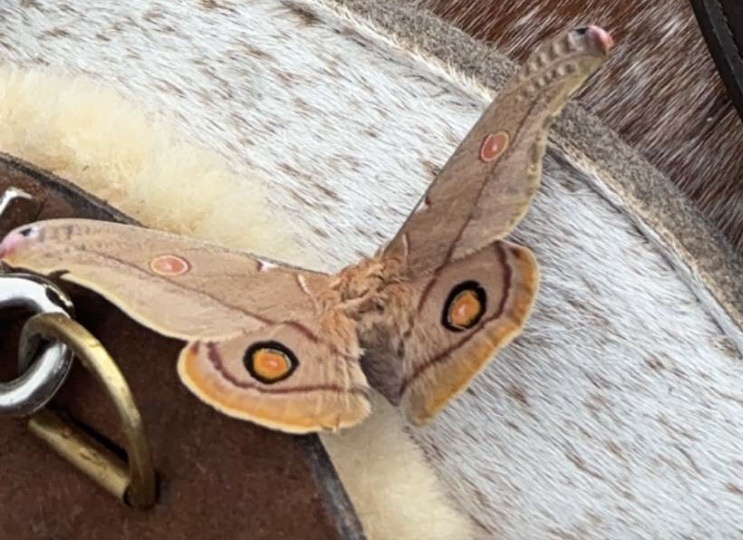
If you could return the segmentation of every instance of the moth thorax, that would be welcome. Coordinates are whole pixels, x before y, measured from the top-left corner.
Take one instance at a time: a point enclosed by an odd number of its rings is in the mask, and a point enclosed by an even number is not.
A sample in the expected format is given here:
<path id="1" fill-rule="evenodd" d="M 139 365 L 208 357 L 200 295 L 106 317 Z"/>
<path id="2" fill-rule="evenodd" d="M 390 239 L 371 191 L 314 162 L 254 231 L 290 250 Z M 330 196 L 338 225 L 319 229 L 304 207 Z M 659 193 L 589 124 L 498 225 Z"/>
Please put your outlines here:
<path id="1" fill-rule="evenodd" d="M 360 263 L 346 267 L 340 272 L 334 288 L 340 293 L 342 302 L 353 302 L 359 300 L 370 300 L 380 292 L 387 280 L 386 272 L 384 263 L 379 258 L 363 259 Z"/>

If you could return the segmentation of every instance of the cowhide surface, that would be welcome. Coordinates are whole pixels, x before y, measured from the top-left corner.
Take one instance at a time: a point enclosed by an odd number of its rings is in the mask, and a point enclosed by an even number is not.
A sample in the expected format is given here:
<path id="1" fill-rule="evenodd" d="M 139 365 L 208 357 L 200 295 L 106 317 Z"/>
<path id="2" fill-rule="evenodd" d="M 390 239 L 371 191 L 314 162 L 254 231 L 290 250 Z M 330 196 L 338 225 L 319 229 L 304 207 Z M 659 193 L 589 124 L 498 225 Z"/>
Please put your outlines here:
<path id="1" fill-rule="evenodd" d="M 552 154 L 547 157 L 543 187 L 514 239 L 533 248 L 542 267 L 542 290 L 528 328 L 431 427 L 407 430 L 424 452 L 453 499 L 479 526 L 482 538 L 663 538 L 743 538 L 743 367 L 738 334 L 724 333 L 705 306 L 667 262 L 664 249 L 646 239 L 619 208 L 602 197 L 583 173 Z M 394 233 L 437 171 L 486 106 L 487 100 L 471 87 L 347 14 L 338 15 L 320 2 L 245 1 L 213 0 L 191 3 L 137 0 L 125 3 L 25 0 L 0 3 L 0 60 L 26 66 L 39 65 L 105 80 L 142 106 L 167 116 L 184 136 L 218 152 L 239 176 L 248 178 L 255 169 L 268 175 L 276 234 L 295 234 L 302 251 L 272 255 L 330 271 L 371 252 Z M 620 45 L 630 55 L 632 42 Z"/>

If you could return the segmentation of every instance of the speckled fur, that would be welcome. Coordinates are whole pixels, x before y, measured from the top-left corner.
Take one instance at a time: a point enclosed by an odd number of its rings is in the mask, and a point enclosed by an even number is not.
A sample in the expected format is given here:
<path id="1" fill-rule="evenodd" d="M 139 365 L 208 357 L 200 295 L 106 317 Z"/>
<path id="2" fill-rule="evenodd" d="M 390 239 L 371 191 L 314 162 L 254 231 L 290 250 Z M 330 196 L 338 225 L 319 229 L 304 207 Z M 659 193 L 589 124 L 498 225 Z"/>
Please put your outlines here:
<path id="1" fill-rule="evenodd" d="M 429 428 L 408 430 L 460 507 L 478 524 L 483 538 L 738 538 L 743 536 L 743 366 L 733 330 L 725 333 L 657 247 L 629 221 L 620 208 L 596 192 L 581 171 L 551 153 L 546 160 L 544 184 L 514 239 L 533 248 L 542 268 L 542 289 L 527 330 Z M 200 5 L 147 2 L 84 4 L 38 0 L 2 4 L 0 8 L 0 52 L 4 61 L 87 74 L 109 82 L 129 98 L 166 116 L 185 137 L 220 154 L 239 176 L 248 177 L 255 169 L 269 176 L 273 229 L 296 235 L 303 251 L 276 248 L 267 255 L 332 271 L 369 253 L 395 232 L 433 176 L 487 105 L 481 93 L 388 39 L 313 2 L 204 2 Z M 354 499 L 366 505 L 362 518 L 372 538 L 434 538 L 437 530 L 420 531 L 436 514 L 413 504 L 432 487 L 421 480 L 418 492 L 403 483 L 417 462 L 407 440 L 391 438 L 378 425 L 399 426 L 395 417 L 385 416 L 327 443 Z M 452 528 L 437 537 L 461 540 L 469 533 Z"/>

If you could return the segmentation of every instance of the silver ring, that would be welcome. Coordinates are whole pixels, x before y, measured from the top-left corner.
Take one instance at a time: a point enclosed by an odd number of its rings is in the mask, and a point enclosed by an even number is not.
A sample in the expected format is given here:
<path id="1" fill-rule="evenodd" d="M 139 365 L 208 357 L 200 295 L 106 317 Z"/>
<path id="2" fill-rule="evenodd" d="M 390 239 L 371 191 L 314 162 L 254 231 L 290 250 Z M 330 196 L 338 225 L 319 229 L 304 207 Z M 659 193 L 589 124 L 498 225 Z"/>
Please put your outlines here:
<path id="1" fill-rule="evenodd" d="M 65 380 L 72 364 L 72 353 L 66 345 L 60 342 L 45 342 L 29 349 L 29 344 L 21 342 L 19 346 L 19 359 L 18 364 L 21 375 L 12 381 L 0 383 L 0 415 L 17 416 L 28 416 L 42 408 L 57 392 Z M 35 313 L 59 313 L 69 317 L 72 312 L 72 304 L 67 295 L 52 283 L 39 276 L 21 273 L 0 274 L 0 308 L 23 307 Z"/>

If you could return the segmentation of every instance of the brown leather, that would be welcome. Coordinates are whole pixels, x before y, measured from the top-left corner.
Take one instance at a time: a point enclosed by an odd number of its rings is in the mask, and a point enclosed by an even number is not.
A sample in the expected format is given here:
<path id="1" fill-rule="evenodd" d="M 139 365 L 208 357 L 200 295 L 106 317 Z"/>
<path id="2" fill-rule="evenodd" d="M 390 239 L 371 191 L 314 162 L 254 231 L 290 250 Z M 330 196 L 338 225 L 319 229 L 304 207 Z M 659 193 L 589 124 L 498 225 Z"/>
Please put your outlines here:
<path id="1" fill-rule="evenodd" d="M 283 539 L 364 539 L 357 518 L 317 437 L 285 435 L 225 417 L 198 401 L 179 381 L 174 367 L 181 342 L 161 337 L 133 322 L 101 297 L 63 282 L 58 284 L 71 294 L 76 307 L 76 318 L 103 343 L 119 365 L 129 383 L 144 420 L 159 478 L 159 499 L 155 507 L 145 511 L 128 508 L 100 488 L 29 433 L 24 420 L 0 418 L 0 539 L 95 539 L 130 538 L 138 540 Z M 9 186 L 16 186 L 44 201 L 39 212 L 19 204 L 16 214 L 0 218 L 0 235 L 26 220 L 72 216 L 127 221 L 126 217 L 66 182 L 6 156 L 0 155 L 0 194 Z M 123 442 L 112 405 L 87 372 L 77 364 L 54 404 L 69 411 L 72 416 L 122 446 Z M 14 376 L 20 323 L 11 313 L 0 313 L 0 373 L 5 380 Z"/>

